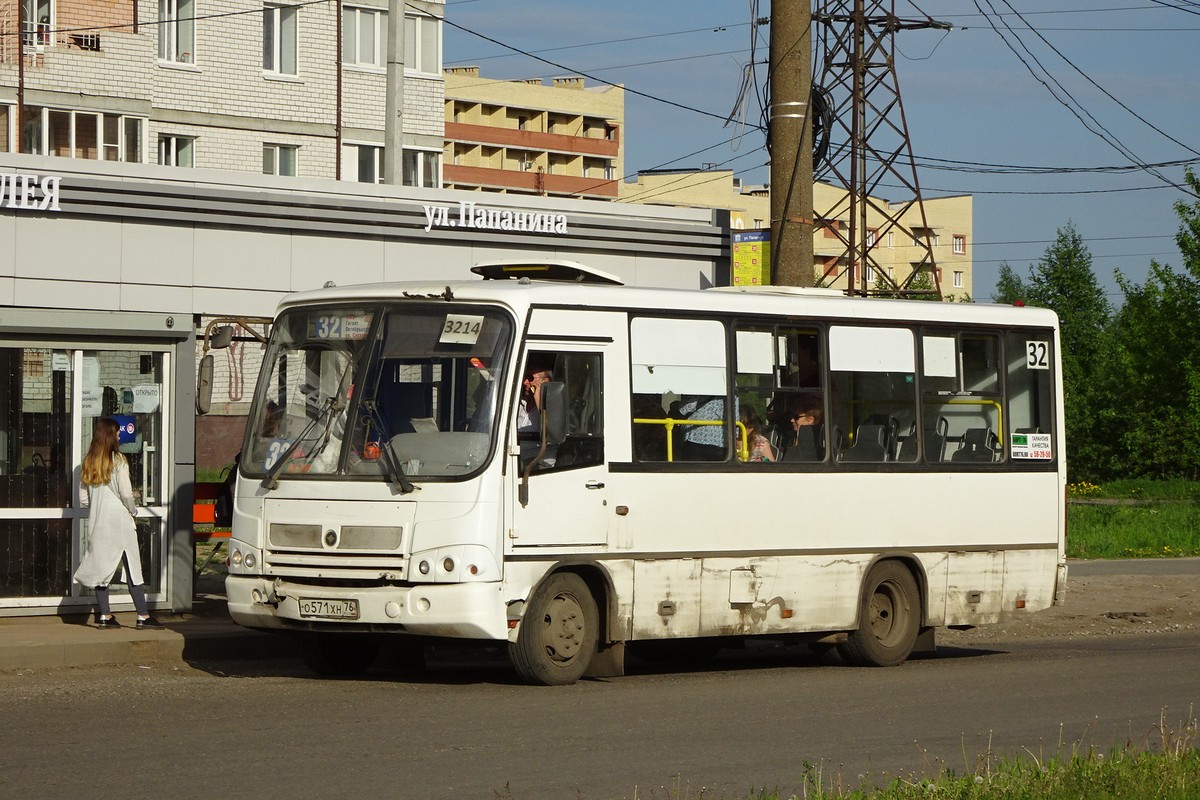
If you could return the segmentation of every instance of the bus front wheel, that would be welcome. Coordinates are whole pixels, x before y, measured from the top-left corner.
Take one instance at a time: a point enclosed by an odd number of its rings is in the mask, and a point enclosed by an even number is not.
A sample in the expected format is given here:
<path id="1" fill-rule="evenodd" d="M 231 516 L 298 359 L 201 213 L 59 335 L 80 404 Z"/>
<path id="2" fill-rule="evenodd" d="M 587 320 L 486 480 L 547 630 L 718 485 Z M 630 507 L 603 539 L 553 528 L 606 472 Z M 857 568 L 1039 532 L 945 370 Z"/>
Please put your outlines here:
<path id="1" fill-rule="evenodd" d="M 298 635 L 297 643 L 301 657 L 307 667 L 319 675 L 330 677 L 349 677 L 362 674 L 373 664 L 380 650 L 381 644 L 378 638 L 363 634 L 336 634 L 305 632 Z"/>
<path id="2" fill-rule="evenodd" d="M 598 612 L 595 600 L 583 579 L 574 573 L 555 573 L 544 580 L 532 594 L 521 621 L 516 641 L 510 645 L 510 658 L 520 678 L 526 683 L 542 685 L 567 685 L 576 682 L 586 671 L 596 650 L 598 639 Z"/>
<path id="3" fill-rule="evenodd" d="M 860 666 L 895 666 L 904 662 L 914 647 L 921 619 L 921 602 L 916 582 L 908 568 L 898 561 L 885 561 L 876 565 L 868 572 L 861 603 L 858 629 L 851 633 L 847 641 L 839 646 L 839 652 L 847 662 Z"/>

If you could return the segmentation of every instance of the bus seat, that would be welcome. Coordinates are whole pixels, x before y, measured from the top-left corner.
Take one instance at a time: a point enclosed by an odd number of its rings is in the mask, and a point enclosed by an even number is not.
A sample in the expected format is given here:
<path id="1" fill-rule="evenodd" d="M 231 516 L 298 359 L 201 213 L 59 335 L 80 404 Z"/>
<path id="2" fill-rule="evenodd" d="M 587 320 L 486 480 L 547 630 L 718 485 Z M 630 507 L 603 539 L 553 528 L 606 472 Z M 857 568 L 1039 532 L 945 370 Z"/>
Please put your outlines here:
<path id="1" fill-rule="evenodd" d="M 929 463 L 940 463 L 944 461 L 944 454 L 948 431 L 949 424 L 945 417 L 939 417 L 936 422 L 934 431 L 928 438 L 926 442 L 926 461 Z"/>
<path id="2" fill-rule="evenodd" d="M 951 462 L 967 462 L 990 463 L 994 461 L 995 455 L 996 435 L 988 428 L 971 428 L 964 431 L 962 445 L 952 455 Z"/>
<path id="3" fill-rule="evenodd" d="M 883 462 L 887 460 L 887 426 L 879 424 L 869 424 L 865 423 L 859 426 L 853 445 L 841 454 L 841 462 Z"/>
<path id="4" fill-rule="evenodd" d="M 787 462 L 816 462 L 821 461 L 818 445 L 818 439 L 821 435 L 818 426 L 803 426 L 796 433 L 795 442 L 785 451 L 782 461 Z"/>
<path id="5" fill-rule="evenodd" d="M 916 423 L 914 420 L 909 426 L 908 430 L 905 434 L 897 436 L 895 447 L 895 461 L 900 462 L 912 462 L 917 460 L 917 448 Z"/>

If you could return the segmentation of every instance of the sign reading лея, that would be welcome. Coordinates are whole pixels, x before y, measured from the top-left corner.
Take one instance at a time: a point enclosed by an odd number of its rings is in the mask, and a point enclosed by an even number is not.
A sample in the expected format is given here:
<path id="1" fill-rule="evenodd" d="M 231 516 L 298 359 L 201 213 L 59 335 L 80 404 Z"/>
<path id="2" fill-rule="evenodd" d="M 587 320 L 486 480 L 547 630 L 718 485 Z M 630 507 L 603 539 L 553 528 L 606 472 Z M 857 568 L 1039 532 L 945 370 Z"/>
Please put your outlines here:
<path id="1" fill-rule="evenodd" d="M 0 173 L 0 206 L 15 209 L 60 211 L 59 202 L 59 187 L 62 176 L 41 176 L 30 174 L 8 174 Z"/>
<path id="2" fill-rule="evenodd" d="M 562 234 L 567 234 L 567 215 L 533 212 L 480 208 L 473 202 L 459 201 L 456 214 L 451 215 L 451 207 L 442 205 L 423 205 L 427 221 L 424 231 L 428 232 L 435 227 L 460 228 Z"/>

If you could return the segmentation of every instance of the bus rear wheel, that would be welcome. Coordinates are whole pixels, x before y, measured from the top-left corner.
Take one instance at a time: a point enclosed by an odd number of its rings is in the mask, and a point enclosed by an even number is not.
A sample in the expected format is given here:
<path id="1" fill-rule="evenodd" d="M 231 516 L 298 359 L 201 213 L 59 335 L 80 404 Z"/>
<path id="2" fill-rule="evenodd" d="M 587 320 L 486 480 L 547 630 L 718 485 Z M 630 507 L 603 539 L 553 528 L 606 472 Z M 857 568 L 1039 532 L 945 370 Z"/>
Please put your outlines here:
<path id="1" fill-rule="evenodd" d="M 860 607 L 859 626 L 839 648 L 842 657 L 851 664 L 862 666 L 895 666 L 904 662 L 914 648 L 921 619 L 921 602 L 916 582 L 908 568 L 898 561 L 885 561 L 876 565 L 868 572 Z"/>
<path id="2" fill-rule="evenodd" d="M 376 636 L 357 634 L 335 634 L 306 632 L 299 634 L 297 641 L 301 657 L 307 667 L 319 675 L 330 677 L 350 677 L 362 674 L 373 664 L 380 650 L 381 643 Z"/>
<path id="3" fill-rule="evenodd" d="M 584 675 L 596 650 L 598 641 L 598 612 L 595 600 L 584 580 L 574 573 L 556 573 L 545 579 L 532 594 L 520 624 L 517 640 L 509 646 L 510 658 L 519 677 L 526 683 L 540 685 L 570 685 Z"/>

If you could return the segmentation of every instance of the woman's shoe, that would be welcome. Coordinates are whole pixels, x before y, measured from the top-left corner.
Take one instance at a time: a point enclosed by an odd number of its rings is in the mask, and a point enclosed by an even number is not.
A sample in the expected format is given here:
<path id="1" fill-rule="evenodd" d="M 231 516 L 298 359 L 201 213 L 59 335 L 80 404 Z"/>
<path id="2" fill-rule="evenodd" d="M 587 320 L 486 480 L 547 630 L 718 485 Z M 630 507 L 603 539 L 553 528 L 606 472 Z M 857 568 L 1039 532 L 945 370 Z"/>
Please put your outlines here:
<path id="1" fill-rule="evenodd" d="M 136 629 L 163 629 L 164 627 L 153 615 L 146 618 L 138 618 L 136 624 Z"/>
<path id="2" fill-rule="evenodd" d="M 121 626 L 115 616 L 110 616 L 106 618 L 102 617 L 97 620 L 97 627 L 101 629 L 120 628 Z"/>

